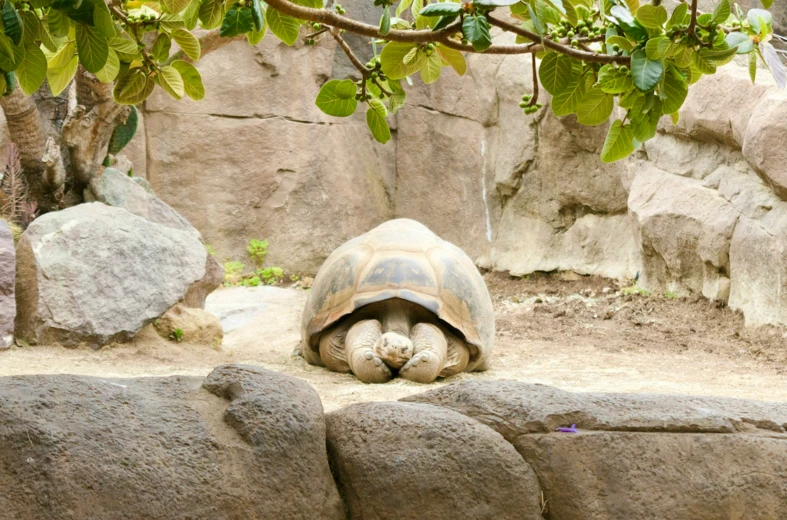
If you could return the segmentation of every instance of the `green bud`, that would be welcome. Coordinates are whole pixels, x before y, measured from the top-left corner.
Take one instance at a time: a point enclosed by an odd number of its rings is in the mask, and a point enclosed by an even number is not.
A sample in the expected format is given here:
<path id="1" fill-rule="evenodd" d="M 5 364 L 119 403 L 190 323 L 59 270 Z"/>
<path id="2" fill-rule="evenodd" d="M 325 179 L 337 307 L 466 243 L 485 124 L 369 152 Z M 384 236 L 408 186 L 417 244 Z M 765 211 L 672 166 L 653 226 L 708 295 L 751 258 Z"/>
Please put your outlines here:
<path id="1" fill-rule="evenodd" d="M 579 43 L 580 42 L 576 39 L 572 39 L 571 41 L 571 45 L 575 47 L 578 47 Z"/>
<path id="2" fill-rule="evenodd" d="M 569 38 L 573 38 L 575 36 L 575 32 L 572 30 L 571 30 L 567 32 L 566 36 Z"/>

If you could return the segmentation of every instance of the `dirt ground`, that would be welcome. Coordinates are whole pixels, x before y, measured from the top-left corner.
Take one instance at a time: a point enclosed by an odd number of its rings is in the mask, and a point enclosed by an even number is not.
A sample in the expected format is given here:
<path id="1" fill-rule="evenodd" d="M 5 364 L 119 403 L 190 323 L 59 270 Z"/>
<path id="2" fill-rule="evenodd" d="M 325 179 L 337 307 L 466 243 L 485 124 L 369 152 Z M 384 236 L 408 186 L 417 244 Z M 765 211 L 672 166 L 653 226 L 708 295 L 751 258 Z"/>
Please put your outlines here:
<path id="1" fill-rule="evenodd" d="M 502 273 L 484 275 L 495 303 L 497 331 L 496 354 L 491 370 L 483 373 L 462 374 L 433 384 L 438 385 L 466 379 L 515 380 L 545 384 L 576 391 L 675 393 L 787 401 L 787 333 L 781 328 L 744 329 L 743 316 L 708 300 L 629 294 L 613 281 L 567 273 L 514 278 Z M 300 317 L 308 292 L 297 288 L 260 287 L 221 289 L 210 296 L 207 308 L 221 317 L 226 331 L 223 345 L 218 349 L 186 342 L 177 344 L 162 339 L 149 327 L 132 343 L 97 350 L 50 347 L 13 348 L 0 354 L 0 375 L 47 373 L 70 373 L 109 377 L 157 376 L 178 374 L 204 376 L 217 364 L 246 363 L 297 376 L 313 385 L 322 398 L 327 411 L 358 401 L 390 400 L 426 390 L 430 387 L 398 379 L 383 385 L 366 385 L 349 375 L 330 372 L 323 368 L 310 366 L 300 357 L 292 354 L 299 344 Z"/>

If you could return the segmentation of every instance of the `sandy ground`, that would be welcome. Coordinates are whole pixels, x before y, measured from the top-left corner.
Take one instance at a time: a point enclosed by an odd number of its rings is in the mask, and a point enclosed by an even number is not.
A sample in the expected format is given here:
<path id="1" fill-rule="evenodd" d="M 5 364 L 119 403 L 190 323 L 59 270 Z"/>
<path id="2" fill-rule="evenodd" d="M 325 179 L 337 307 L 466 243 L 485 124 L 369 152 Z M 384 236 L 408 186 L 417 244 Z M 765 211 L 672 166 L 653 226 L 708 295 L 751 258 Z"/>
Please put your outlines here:
<path id="1" fill-rule="evenodd" d="M 598 278 L 558 275 L 517 279 L 497 273 L 485 275 L 496 306 L 498 331 L 495 360 L 491 369 L 483 373 L 464 374 L 432 384 L 439 385 L 461 380 L 516 380 L 550 385 L 574 391 L 677 393 L 787 401 L 787 337 L 783 329 L 746 330 L 741 315 L 701 299 L 671 299 L 660 296 L 624 295 L 614 282 Z M 177 344 L 161 339 L 149 328 L 133 343 L 98 350 L 45 347 L 13 348 L 0 354 L 0 375 L 64 373 L 111 377 L 158 376 L 178 374 L 204 376 L 215 366 L 226 363 L 247 363 L 296 376 L 310 382 L 322 397 L 327 412 L 357 401 L 393 400 L 431 387 L 398 379 L 383 385 L 365 385 L 350 375 L 333 373 L 310 365 L 292 352 L 299 346 L 300 314 L 308 293 L 301 289 L 273 287 L 220 289 L 209 298 L 207 309 L 221 317 L 226 332 L 223 344 L 218 350 L 205 345 Z"/>

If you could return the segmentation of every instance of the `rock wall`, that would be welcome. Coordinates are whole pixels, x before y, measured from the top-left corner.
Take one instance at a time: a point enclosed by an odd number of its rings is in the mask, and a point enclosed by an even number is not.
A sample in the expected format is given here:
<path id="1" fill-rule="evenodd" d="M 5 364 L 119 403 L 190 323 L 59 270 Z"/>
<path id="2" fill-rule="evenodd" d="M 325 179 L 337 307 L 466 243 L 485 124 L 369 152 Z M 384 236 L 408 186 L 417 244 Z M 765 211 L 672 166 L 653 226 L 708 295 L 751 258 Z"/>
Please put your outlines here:
<path id="1" fill-rule="evenodd" d="M 780 519 L 787 505 L 787 409 L 784 404 L 739 400 L 650 395 L 576 394 L 544 386 L 512 382 L 473 381 L 449 385 L 397 402 L 361 403 L 324 415 L 319 397 L 307 383 L 291 377 L 246 365 L 219 366 L 205 379 L 178 376 L 112 380 L 68 375 L 0 377 L 0 506 L 7 518 L 26 520 L 99 518 L 113 520 L 278 518 L 320 520 L 356 519 L 443 520 L 609 520 L 626 518 Z"/>
<path id="2" fill-rule="evenodd" d="M 532 89 L 530 57 L 470 56 L 468 73 L 460 78 L 447 69 L 438 83 L 426 87 L 415 79 L 405 108 L 393 119 L 393 139 L 384 146 L 372 142 L 361 113 L 348 119 L 328 118 L 312 104 L 323 81 L 354 72 L 332 41 L 289 49 L 270 37 L 253 48 L 239 41 L 205 57 L 200 63 L 208 94 L 203 102 L 172 101 L 159 91 L 146 103 L 144 131 L 128 150 L 138 175 L 144 173 L 159 195 L 194 224 L 223 259 L 245 259 L 245 244 L 252 238 L 266 238 L 271 244 L 268 262 L 295 272 L 314 273 L 335 246 L 391 217 L 413 217 L 462 247 L 480 266 L 520 274 L 536 271 L 567 270 L 624 279 L 640 274 L 640 285 L 656 293 L 699 294 L 724 301 L 745 313 L 748 324 L 787 324 L 787 278 L 781 250 L 785 235 L 787 205 L 787 95 L 774 87 L 764 69 L 753 87 L 744 67 L 733 64 L 693 86 L 676 127 L 665 120 L 657 136 L 628 160 L 606 165 L 598 158 L 607 127 L 582 127 L 571 117 L 556 119 L 548 108 L 548 94 L 540 92 L 546 109 L 528 117 L 517 107 L 521 96 Z M 370 55 L 369 43 L 358 37 L 349 40 L 363 59 Z M 367 7 L 358 7 L 360 18 L 377 16 Z"/>

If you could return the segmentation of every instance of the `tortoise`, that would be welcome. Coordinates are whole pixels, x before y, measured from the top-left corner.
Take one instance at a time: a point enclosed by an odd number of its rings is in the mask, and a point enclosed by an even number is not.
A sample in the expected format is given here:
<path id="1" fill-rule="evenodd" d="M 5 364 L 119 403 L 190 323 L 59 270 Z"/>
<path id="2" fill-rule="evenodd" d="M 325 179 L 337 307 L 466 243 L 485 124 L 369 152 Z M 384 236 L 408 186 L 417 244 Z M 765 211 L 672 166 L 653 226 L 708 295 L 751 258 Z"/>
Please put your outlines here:
<path id="1" fill-rule="evenodd" d="M 383 383 L 396 376 L 416 382 L 427 383 L 462 372 L 486 370 L 490 364 L 495 330 L 492 303 L 484 281 L 473 262 L 460 248 L 440 238 L 421 223 L 408 219 L 394 219 L 384 223 L 366 233 L 343 244 L 328 257 L 316 275 L 303 313 L 301 353 L 307 362 L 339 372 L 351 372 L 364 382 Z"/>

